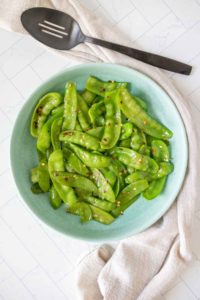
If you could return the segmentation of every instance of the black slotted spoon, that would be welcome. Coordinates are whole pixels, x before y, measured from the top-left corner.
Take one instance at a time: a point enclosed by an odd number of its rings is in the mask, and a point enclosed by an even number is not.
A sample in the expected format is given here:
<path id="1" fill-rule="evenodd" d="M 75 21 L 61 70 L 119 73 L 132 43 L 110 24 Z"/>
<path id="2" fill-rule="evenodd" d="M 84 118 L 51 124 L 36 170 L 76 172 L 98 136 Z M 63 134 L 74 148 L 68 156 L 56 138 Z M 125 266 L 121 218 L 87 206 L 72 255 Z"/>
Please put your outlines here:
<path id="1" fill-rule="evenodd" d="M 21 21 L 25 29 L 36 39 L 42 43 L 50 47 L 61 50 L 68 50 L 72 48 L 81 43 L 87 42 L 91 43 L 116 51 L 144 62 L 151 65 L 174 72 L 187 75 L 191 73 L 192 68 L 191 66 L 172 59 L 161 56 L 136 49 L 95 38 L 86 36 L 82 31 L 78 23 L 69 15 L 61 11 L 56 10 L 42 7 L 37 7 L 26 10 L 22 13 L 21 17 Z"/>

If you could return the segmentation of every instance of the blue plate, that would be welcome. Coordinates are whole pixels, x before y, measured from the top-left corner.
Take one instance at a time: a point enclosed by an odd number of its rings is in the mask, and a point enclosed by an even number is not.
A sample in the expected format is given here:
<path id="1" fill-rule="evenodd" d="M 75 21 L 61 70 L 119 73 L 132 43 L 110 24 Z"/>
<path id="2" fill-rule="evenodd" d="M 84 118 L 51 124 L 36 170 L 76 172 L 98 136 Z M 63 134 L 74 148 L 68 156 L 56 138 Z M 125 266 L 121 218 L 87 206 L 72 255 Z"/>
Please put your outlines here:
<path id="1" fill-rule="evenodd" d="M 12 135 L 11 146 L 11 162 L 13 174 L 19 191 L 22 198 L 32 211 L 43 221 L 55 229 L 67 235 L 80 239 L 96 241 L 121 239 L 144 230 L 150 226 L 155 222 L 167 211 L 174 201 L 183 183 L 187 165 L 188 155 L 188 150 L 186 134 L 183 122 L 179 113 L 174 103 L 163 89 L 151 79 L 139 72 L 119 65 L 98 63 L 96 64 L 85 64 L 73 67 L 57 74 L 41 85 L 29 98 L 21 110 L 16 121 Z M 62 206 L 57 210 L 52 209 L 49 203 L 48 194 L 34 195 L 30 190 L 30 169 L 37 165 L 36 140 L 32 138 L 29 132 L 31 116 L 34 108 L 39 98 L 46 93 L 50 91 L 63 91 L 66 83 L 68 80 L 75 82 L 78 90 L 83 90 L 88 75 L 94 75 L 103 80 L 113 80 L 130 82 L 130 88 L 131 92 L 143 98 L 148 104 L 148 112 L 174 132 L 171 144 L 172 161 L 175 167 L 173 173 L 169 175 L 165 189 L 158 197 L 151 201 L 147 201 L 141 197 L 120 217 L 110 225 L 105 225 L 92 221 L 86 224 L 81 224 L 78 217 L 66 213 Z"/>

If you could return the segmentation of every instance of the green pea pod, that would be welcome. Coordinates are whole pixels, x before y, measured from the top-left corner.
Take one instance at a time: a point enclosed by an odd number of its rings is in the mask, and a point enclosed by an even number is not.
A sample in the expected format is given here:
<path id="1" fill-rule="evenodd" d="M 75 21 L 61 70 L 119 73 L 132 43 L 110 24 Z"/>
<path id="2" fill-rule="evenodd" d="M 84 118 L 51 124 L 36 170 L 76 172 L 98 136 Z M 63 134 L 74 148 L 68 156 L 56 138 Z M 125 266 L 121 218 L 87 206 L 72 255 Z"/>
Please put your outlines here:
<path id="1" fill-rule="evenodd" d="M 147 111 L 147 104 L 144 100 L 139 97 L 134 95 L 135 96 L 133 96 L 136 102 L 140 105 L 143 110 Z"/>
<path id="2" fill-rule="evenodd" d="M 111 186 L 112 188 L 114 185 L 116 180 L 116 176 L 114 172 L 108 168 L 104 168 L 100 169 L 101 172 L 104 176 L 107 181 Z"/>
<path id="3" fill-rule="evenodd" d="M 52 115 L 59 114 L 63 115 L 64 111 L 64 104 L 62 104 L 52 110 L 51 113 Z"/>
<path id="4" fill-rule="evenodd" d="M 88 106 L 84 99 L 84 98 L 81 97 L 83 96 L 78 95 L 78 119 L 81 127 L 83 131 L 87 131 L 91 126 L 90 118 L 88 112 Z"/>
<path id="5" fill-rule="evenodd" d="M 102 127 L 98 127 L 90 129 L 87 131 L 88 134 L 93 136 L 99 139 L 101 139 L 104 131 L 104 128 Z"/>
<path id="6" fill-rule="evenodd" d="M 86 83 L 86 89 L 94 93 L 103 97 L 104 97 L 107 92 L 110 92 L 115 90 L 119 87 L 121 86 L 126 87 L 127 85 L 127 83 L 121 82 L 111 81 L 105 82 L 100 80 L 93 76 L 89 76 Z"/>
<path id="7" fill-rule="evenodd" d="M 126 166 L 118 160 L 114 160 L 114 162 L 113 160 L 109 167 L 111 171 L 113 171 L 117 177 L 119 181 L 119 186 L 116 188 L 120 189 L 118 191 L 118 194 L 125 186 L 125 178 L 128 172 Z M 117 191 L 115 189 L 115 196 Z M 114 191 L 114 186 L 113 189 Z"/>
<path id="8" fill-rule="evenodd" d="M 51 141 L 53 148 L 54 151 L 61 148 L 61 145 L 59 139 L 59 135 L 61 131 L 62 127 L 63 118 L 61 116 L 60 118 L 56 118 L 53 122 L 51 126 Z"/>
<path id="9" fill-rule="evenodd" d="M 113 216 L 107 212 L 103 210 L 92 205 L 90 205 L 90 207 L 92 211 L 92 218 L 96 221 L 106 225 L 110 224 L 115 220 Z"/>
<path id="10" fill-rule="evenodd" d="M 95 193 L 95 195 L 98 191 L 96 185 L 89 179 L 85 177 L 74 173 L 64 172 L 59 172 L 57 171 L 53 173 L 53 176 L 54 180 L 60 184 L 65 186 L 77 188 L 81 187 L 84 190 L 86 190 L 92 193 Z"/>
<path id="11" fill-rule="evenodd" d="M 63 153 L 62 150 L 58 149 L 60 150 L 56 150 L 53 152 L 51 154 L 48 161 L 48 168 L 51 179 L 55 188 L 63 202 L 66 203 L 71 206 L 72 205 L 77 202 L 77 199 L 75 194 L 72 188 L 68 186 L 58 183 L 54 178 L 54 172 L 64 171 L 65 170 L 64 165 Z"/>
<path id="12" fill-rule="evenodd" d="M 38 182 L 40 187 L 43 191 L 44 192 L 48 192 L 50 188 L 50 177 L 49 175 L 47 161 L 45 160 L 41 161 L 40 160 L 39 169 L 39 177 Z"/>
<path id="13" fill-rule="evenodd" d="M 68 82 L 66 86 L 65 94 L 64 99 L 64 113 L 63 130 L 73 130 L 75 129 L 77 113 L 77 94 L 75 84 L 71 83 L 73 82 Z"/>
<path id="14" fill-rule="evenodd" d="M 81 188 L 75 188 L 75 192 L 79 199 L 84 199 L 90 196 L 92 196 L 92 193 L 90 191 L 84 190 Z"/>
<path id="15" fill-rule="evenodd" d="M 131 141 L 130 137 L 129 139 L 123 140 L 119 142 L 119 146 L 122 147 L 126 148 L 130 148 Z"/>
<path id="16" fill-rule="evenodd" d="M 119 139 L 121 140 L 125 140 L 131 137 L 133 129 L 133 124 L 128 122 L 123 124 L 122 125 L 121 130 L 121 134 Z"/>
<path id="17" fill-rule="evenodd" d="M 115 92 L 107 94 L 106 94 L 104 102 L 105 104 L 106 110 L 105 123 L 104 132 L 101 141 L 101 148 L 104 149 L 109 149 L 113 148 L 116 144 L 119 138 L 121 130 L 121 114 L 119 106 L 117 101 L 116 94 Z"/>
<path id="18" fill-rule="evenodd" d="M 124 88 L 120 88 L 118 91 L 118 98 L 120 105 L 122 111 L 126 116 L 132 122 L 139 128 L 145 132 L 147 134 L 155 137 L 161 139 L 168 139 L 172 137 L 173 133 L 166 127 L 154 119 L 143 110 L 140 105 L 139 105 L 128 91 L 128 90 Z"/>
<path id="19" fill-rule="evenodd" d="M 51 128 L 52 124 L 54 121 L 55 120 L 61 116 L 61 115 L 59 112 L 58 114 L 54 114 L 43 126 L 39 134 L 37 141 L 37 148 L 40 152 L 45 153 L 47 150 L 51 145 Z"/>
<path id="20" fill-rule="evenodd" d="M 117 198 L 117 202 L 121 204 L 120 205 L 129 201 L 142 192 L 147 189 L 149 185 L 147 181 L 148 180 L 139 180 L 137 181 L 132 183 L 126 186 L 120 193 Z"/>
<path id="21" fill-rule="evenodd" d="M 97 103 L 93 104 L 88 111 L 89 116 L 92 124 L 94 125 L 92 126 L 100 126 L 104 124 L 104 119 L 103 115 L 105 114 L 106 110 L 104 101 L 102 100 Z"/>
<path id="22" fill-rule="evenodd" d="M 81 131 L 82 133 L 82 129 L 80 125 L 78 120 L 76 120 L 75 130 L 77 131 Z"/>
<path id="23" fill-rule="evenodd" d="M 46 151 L 46 158 L 48 161 L 49 157 L 53 151 L 53 149 L 51 145 Z"/>
<path id="24" fill-rule="evenodd" d="M 129 201 L 128 201 L 124 203 L 123 203 L 114 209 L 110 212 L 112 216 L 113 215 L 116 218 L 121 215 L 123 215 L 125 210 L 129 207 L 138 199 L 139 195 L 135 197 Z"/>
<path id="25" fill-rule="evenodd" d="M 38 183 L 33 183 L 31 187 L 31 189 L 32 193 L 37 194 L 44 193 L 40 187 Z"/>
<path id="26" fill-rule="evenodd" d="M 110 157 L 105 156 L 93 153 L 90 152 L 74 144 L 69 144 L 69 148 L 75 152 L 75 153 L 84 164 L 89 167 L 94 168 L 103 168 L 108 167 L 111 161 Z"/>
<path id="27" fill-rule="evenodd" d="M 142 196 L 148 200 L 154 199 L 156 197 L 163 191 L 166 181 L 167 177 L 165 176 L 161 178 L 153 181 L 150 183 L 148 188 L 143 192 Z"/>
<path id="28" fill-rule="evenodd" d="M 59 195 L 54 186 L 52 186 L 50 190 L 50 202 L 51 206 L 55 209 L 57 209 L 61 206 L 62 200 Z"/>
<path id="29" fill-rule="evenodd" d="M 112 162 L 109 166 L 109 169 L 112 171 L 117 175 L 115 176 L 121 177 L 125 177 L 128 172 L 126 167 L 123 163 L 118 160 L 114 160 L 116 159 L 112 160 Z"/>
<path id="30" fill-rule="evenodd" d="M 84 99 L 88 105 L 89 106 L 91 105 L 96 96 L 97 95 L 87 90 L 84 90 L 81 94 L 81 95 Z"/>
<path id="31" fill-rule="evenodd" d="M 98 169 L 94 168 L 95 169 L 91 169 L 92 174 L 92 178 L 96 185 L 98 189 L 98 196 L 101 198 L 106 200 L 110 202 L 115 202 L 115 196 L 111 186 L 110 185 L 107 181 L 105 177 L 103 175 Z"/>
<path id="32" fill-rule="evenodd" d="M 93 104 L 97 103 L 104 100 L 104 97 L 103 97 L 96 95 L 96 96 L 92 103 Z"/>
<path id="33" fill-rule="evenodd" d="M 70 149 L 66 148 L 64 148 L 63 151 L 64 157 L 67 161 L 66 167 L 68 172 L 74 172 L 87 177 L 87 175 L 88 177 L 90 172 L 89 170 L 83 163 L 76 155 L 76 154 L 71 151 Z"/>
<path id="34" fill-rule="evenodd" d="M 120 191 L 120 180 L 117 176 L 115 183 L 113 187 L 113 191 L 115 195 L 115 197 L 117 197 Z"/>
<path id="35" fill-rule="evenodd" d="M 36 167 L 31 169 L 31 181 L 34 185 L 34 183 L 38 183 L 39 179 L 39 175 L 38 166 Z"/>
<path id="36" fill-rule="evenodd" d="M 150 147 L 146 145 L 142 145 L 139 149 L 139 151 L 138 152 L 143 155 L 150 156 L 151 152 L 151 148 Z"/>
<path id="37" fill-rule="evenodd" d="M 128 166 L 130 166 L 136 169 L 144 171 L 149 171 L 153 173 L 156 173 L 158 170 L 158 166 L 156 162 L 151 158 L 147 156 L 145 156 L 133 150 L 131 150 L 127 148 L 120 147 L 116 147 L 111 151 L 111 155 L 115 158 L 117 158 L 124 164 Z"/>
<path id="38" fill-rule="evenodd" d="M 103 210 L 108 212 L 112 210 L 116 207 L 115 203 L 113 203 L 106 201 L 105 200 L 90 196 L 88 197 L 84 197 L 84 200 L 89 203 L 96 207 L 97 207 Z"/>
<path id="39" fill-rule="evenodd" d="M 90 221 L 92 218 L 92 211 L 90 207 L 91 206 L 87 204 L 82 202 L 78 202 L 76 203 L 72 206 L 67 209 L 67 212 L 77 215 L 81 216 L 80 217 L 81 222 L 85 223 L 86 222 Z"/>
<path id="40" fill-rule="evenodd" d="M 33 137 L 38 137 L 39 134 L 47 118 L 52 110 L 53 109 L 58 106 L 59 106 L 62 101 L 62 97 L 61 94 L 54 92 L 53 92 L 45 95 L 41 98 L 35 108 L 32 116 L 30 132 Z"/>
<path id="41" fill-rule="evenodd" d="M 134 128 L 133 131 L 133 133 L 131 137 L 131 141 L 130 145 L 133 150 L 138 151 L 144 143 L 145 145 L 146 143 L 146 138 L 144 133 L 140 130 L 136 128 Z"/>
<path id="42" fill-rule="evenodd" d="M 169 162 L 161 162 L 159 165 L 159 169 L 157 173 L 156 175 L 155 173 L 155 179 L 158 178 L 160 178 L 169 174 L 172 172 L 173 172 L 174 168 L 173 164 Z"/>
<path id="43" fill-rule="evenodd" d="M 142 171 L 135 171 L 135 172 L 127 176 L 125 179 L 126 184 L 130 184 L 139 180 L 143 180 L 146 179 L 147 181 L 151 181 L 155 179 L 153 174 L 148 172 Z M 157 175 L 158 174 L 154 175 L 157 176 Z"/>
<path id="44" fill-rule="evenodd" d="M 127 169 L 128 173 L 130 174 L 135 172 L 135 168 L 134 168 L 130 166 L 128 166 Z"/>
<path id="45" fill-rule="evenodd" d="M 37 182 L 40 188 L 43 192 L 48 192 L 50 188 L 50 179 L 46 159 L 42 159 L 37 167 L 36 167 L 31 170 L 31 181 L 35 184 Z"/>
<path id="46" fill-rule="evenodd" d="M 170 154 L 168 146 L 163 141 L 159 140 L 153 140 L 151 143 L 151 152 L 154 159 L 159 162 L 169 162 L 170 158 Z"/>
<path id="47" fill-rule="evenodd" d="M 95 150 L 99 150 L 100 148 L 100 144 L 99 139 L 84 132 L 77 131 L 73 130 L 67 130 L 69 131 L 64 131 L 60 133 L 59 138 L 60 141 L 64 142 L 77 144 L 82 146 L 86 148 L 86 149 Z"/>

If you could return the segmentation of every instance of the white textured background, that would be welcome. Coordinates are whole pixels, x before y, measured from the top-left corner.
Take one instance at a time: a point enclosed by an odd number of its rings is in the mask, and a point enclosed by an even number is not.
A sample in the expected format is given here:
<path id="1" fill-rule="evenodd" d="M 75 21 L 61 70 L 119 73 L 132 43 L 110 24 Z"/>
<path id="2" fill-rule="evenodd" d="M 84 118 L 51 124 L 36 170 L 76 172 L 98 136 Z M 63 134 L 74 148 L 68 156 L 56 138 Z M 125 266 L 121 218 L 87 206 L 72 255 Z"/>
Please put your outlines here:
<path id="1" fill-rule="evenodd" d="M 17 114 L 29 95 L 36 87 L 53 74 L 74 64 L 62 58 L 49 53 L 33 39 L 14 33 L 10 33 L 0 29 L 0 178 L 0 299 L 9 300 L 29 300 L 33 299 L 42 300 L 76 300 L 73 284 L 73 275 L 78 257 L 98 245 L 75 241 L 59 234 L 38 221 L 27 208 L 17 194 L 10 169 L 9 156 L 9 147 L 11 131 Z M 193 114 L 200 117 L 200 0 L 97 0 L 81 0 L 96 14 L 109 19 L 112 26 L 117 27 L 133 42 L 133 46 L 184 61 L 193 66 L 193 74 L 188 77 L 165 72 L 192 105 Z M 200 201 L 197 206 L 194 218 L 193 242 L 192 246 L 194 257 L 194 261 L 161 299 L 174 300 L 187 300 L 200 299 Z"/>

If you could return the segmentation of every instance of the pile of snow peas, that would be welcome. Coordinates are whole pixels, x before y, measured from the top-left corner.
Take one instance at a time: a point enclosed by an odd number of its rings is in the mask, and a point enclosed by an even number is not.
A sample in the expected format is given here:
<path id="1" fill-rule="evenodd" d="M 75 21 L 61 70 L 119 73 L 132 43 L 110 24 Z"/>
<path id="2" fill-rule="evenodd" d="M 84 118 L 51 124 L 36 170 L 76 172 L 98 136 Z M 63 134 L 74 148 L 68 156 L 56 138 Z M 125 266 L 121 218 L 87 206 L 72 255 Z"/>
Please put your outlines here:
<path id="1" fill-rule="evenodd" d="M 57 210 L 62 204 L 66 212 L 80 216 L 81 223 L 94 220 L 104 224 L 110 224 L 142 195 L 144 199 L 151 200 L 158 196 L 164 189 L 168 175 L 172 172 L 174 167 L 170 159 L 170 149 L 169 140 L 173 134 L 168 128 L 150 116 L 147 111 L 147 103 L 142 99 L 130 93 L 126 82 L 117 82 L 112 80 L 105 82 L 91 75 L 86 82 L 85 88 L 82 92 L 78 92 L 73 82 L 67 82 L 64 93 L 52 92 L 47 93 L 38 101 L 32 116 L 30 131 L 32 136 L 37 139 L 38 165 L 31 170 L 32 193 L 49 193 L 49 200 L 52 207 Z"/>

